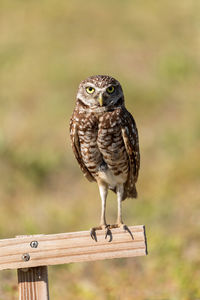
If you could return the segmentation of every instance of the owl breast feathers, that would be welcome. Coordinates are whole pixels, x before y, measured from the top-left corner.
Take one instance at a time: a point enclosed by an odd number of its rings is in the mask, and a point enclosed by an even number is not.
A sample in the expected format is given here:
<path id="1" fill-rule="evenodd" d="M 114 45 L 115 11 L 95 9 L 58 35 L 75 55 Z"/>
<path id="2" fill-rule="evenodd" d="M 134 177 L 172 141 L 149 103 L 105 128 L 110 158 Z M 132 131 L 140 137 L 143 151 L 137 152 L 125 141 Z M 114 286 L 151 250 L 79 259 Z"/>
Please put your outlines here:
<path id="1" fill-rule="evenodd" d="M 79 87 L 76 105 L 70 123 L 70 134 L 73 151 L 78 162 L 84 174 L 89 181 L 96 181 L 100 184 L 105 184 L 110 189 L 116 192 L 117 185 L 121 184 L 124 186 L 123 199 L 137 197 L 137 193 L 135 185 L 138 177 L 140 162 L 139 146 L 138 137 L 138 133 L 135 122 L 132 116 L 125 107 L 124 102 L 124 98 L 121 86 L 114 78 L 107 76 L 103 76 L 99 80 L 98 76 L 93 76 L 82 82 Z M 90 93 L 89 86 L 92 92 L 90 98 Z M 110 94 L 108 88 L 110 88 L 111 93 Z"/>

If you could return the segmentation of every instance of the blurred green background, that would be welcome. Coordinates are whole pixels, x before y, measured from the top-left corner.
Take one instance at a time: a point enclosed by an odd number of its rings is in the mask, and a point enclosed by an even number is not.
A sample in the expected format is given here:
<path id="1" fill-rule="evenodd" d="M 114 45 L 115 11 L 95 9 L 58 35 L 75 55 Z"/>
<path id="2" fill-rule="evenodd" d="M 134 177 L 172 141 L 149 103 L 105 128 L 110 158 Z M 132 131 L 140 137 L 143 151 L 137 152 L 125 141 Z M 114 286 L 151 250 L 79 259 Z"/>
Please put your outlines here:
<path id="1" fill-rule="evenodd" d="M 200 300 L 200 259 L 199 255 L 200 243 L 200 86 L 200 2 L 194 0 L 170 1 L 112 0 L 108 1 L 22 0 L 0 0 L 0 238 L 7 238 L 22 234 L 53 233 L 87 230 L 99 222 L 100 210 L 100 202 L 97 186 L 88 182 L 83 176 L 73 156 L 69 138 L 69 119 L 74 107 L 76 91 L 80 81 L 88 76 L 96 74 L 107 74 L 116 77 L 123 86 L 127 107 L 135 117 L 139 129 L 141 154 L 141 169 L 138 185 L 139 198 L 135 200 L 126 200 L 123 204 L 124 221 L 129 225 L 146 224 L 149 254 L 147 257 L 55 266 L 49 268 L 50 293 L 52 299 L 83 299 L 112 300 L 117 299 L 158 300 Z M 16 271 L 2 271 L 0 275 L 0 300 L 17 299 Z M 116 212 L 116 203 L 115 194 L 109 193 L 107 216 L 110 223 L 115 222 Z"/>

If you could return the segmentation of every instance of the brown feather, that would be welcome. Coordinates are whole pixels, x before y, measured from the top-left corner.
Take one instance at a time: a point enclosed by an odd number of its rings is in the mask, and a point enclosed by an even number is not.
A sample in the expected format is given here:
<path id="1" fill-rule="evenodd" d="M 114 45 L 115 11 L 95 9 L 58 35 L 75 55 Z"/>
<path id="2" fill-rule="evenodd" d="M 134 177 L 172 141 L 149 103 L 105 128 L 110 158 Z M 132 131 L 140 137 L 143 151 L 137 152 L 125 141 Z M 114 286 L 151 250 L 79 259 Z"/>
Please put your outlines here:
<path id="1" fill-rule="evenodd" d="M 74 154 L 85 177 L 90 181 L 95 181 L 95 179 L 89 171 L 83 162 L 82 155 L 80 149 L 80 144 L 77 129 L 77 125 L 75 121 L 74 123 L 74 113 L 70 121 L 70 130 L 71 144 Z"/>

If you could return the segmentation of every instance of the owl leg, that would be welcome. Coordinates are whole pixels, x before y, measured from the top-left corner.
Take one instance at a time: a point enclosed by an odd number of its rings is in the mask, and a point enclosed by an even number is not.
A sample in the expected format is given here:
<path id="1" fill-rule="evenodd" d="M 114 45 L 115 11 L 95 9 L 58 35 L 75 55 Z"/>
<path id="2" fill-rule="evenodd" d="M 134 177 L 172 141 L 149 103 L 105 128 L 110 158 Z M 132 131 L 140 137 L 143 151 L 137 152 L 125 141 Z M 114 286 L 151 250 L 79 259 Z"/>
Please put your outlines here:
<path id="1" fill-rule="evenodd" d="M 118 186 L 117 184 L 117 194 L 118 210 L 117 220 L 116 224 L 112 225 L 110 225 L 110 229 L 113 228 L 121 228 L 126 231 L 131 235 L 131 236 L 133 240 L 133 236 L 130 230 L 127 225 L 124 224 L 122 220 L 122 203 L 124 190 L 124 186 L 123 184 L 119 184 Z"/>
<path id="2" fill-rule="evenodd" d="M 123 225 L 122 216 L 122 202 L 124 190 L 124 188 L 123 184 L 119 184 L 117 187 L 117 196 L 118 210 L 117 223 L 118 227 L 121 227 Z"/>
<path id="3" fill-rule="evenodd" d="M 100 226 L 107 226 L 106 221 L 106 202 L 108 191 L 108 186 L 104 184 L 103 186 L 103 184 L 99 184 L 99 189 L 101 200 L 101 213 Z"/>
<path id="4" fill-rule="evenodd" d="M 98 183 L 101 200 L 101 212 L 100 225 L 96 227 L 91 228 L 90 232 L 90 236 L 96 241 L 97 241 L 96 232 L 96 230 L 99 230 L 106 229 L 106 237 L 110 234 L 107 223 L 106 222 L 106 200 L 108 192 L 108 186 L 106 184 Z"/>

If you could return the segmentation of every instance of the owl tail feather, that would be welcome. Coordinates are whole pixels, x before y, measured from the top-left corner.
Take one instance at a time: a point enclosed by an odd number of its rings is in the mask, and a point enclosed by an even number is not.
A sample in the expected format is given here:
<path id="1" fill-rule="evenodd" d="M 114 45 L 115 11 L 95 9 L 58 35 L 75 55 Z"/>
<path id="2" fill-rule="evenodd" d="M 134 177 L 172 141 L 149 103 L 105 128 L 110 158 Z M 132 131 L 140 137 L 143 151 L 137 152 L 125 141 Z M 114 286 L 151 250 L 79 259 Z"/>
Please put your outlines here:
<path id="1" fill-rule="evenodd" d="M 137 198 L 137 192 L 135 184 L 132 186 L 127 186 L 125 185 L 123 197 L 123 201 L 124 200 L 127 198 Z"/>

